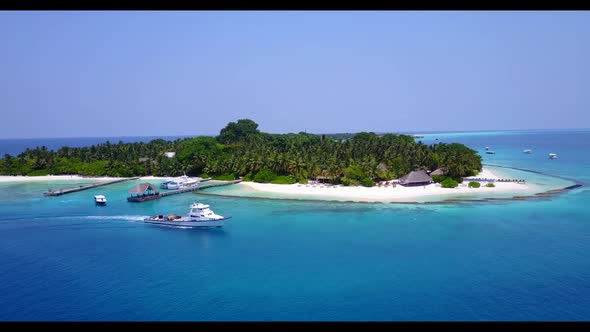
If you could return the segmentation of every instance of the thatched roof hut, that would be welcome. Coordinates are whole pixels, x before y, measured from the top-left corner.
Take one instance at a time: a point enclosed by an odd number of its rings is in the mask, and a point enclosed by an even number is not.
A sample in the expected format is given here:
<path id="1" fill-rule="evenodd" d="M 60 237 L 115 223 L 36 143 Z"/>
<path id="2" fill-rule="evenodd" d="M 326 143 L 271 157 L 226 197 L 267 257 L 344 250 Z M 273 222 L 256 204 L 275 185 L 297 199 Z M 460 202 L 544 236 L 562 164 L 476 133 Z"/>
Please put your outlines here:
<path id="1" fill-rule="evenodd" d="M 433 175 L 444 175 L 446 173 L 444 169 L 440 168 L 437 169 L 431 173 L 430 172 L 431 177 Z"/>
<path id="2" fill-rule="evenodd" d="M 158 188 L 152 184 L 148 183 L 142 183 L 137 185 L 128 191 L 129 194 L 137 194 L 139 195 L 147 193 L 145 192 L 153 191 L 157 192 Z"/>
<path id="3" fill-rule="evenodd" d="M 432 183 L 432 179 L 425 171 L 421 170 L 417 170 L 411 172 L 399 179 L 399 183 L 402 185 L 407 186 L 411 186 L 426 185 Z"/>

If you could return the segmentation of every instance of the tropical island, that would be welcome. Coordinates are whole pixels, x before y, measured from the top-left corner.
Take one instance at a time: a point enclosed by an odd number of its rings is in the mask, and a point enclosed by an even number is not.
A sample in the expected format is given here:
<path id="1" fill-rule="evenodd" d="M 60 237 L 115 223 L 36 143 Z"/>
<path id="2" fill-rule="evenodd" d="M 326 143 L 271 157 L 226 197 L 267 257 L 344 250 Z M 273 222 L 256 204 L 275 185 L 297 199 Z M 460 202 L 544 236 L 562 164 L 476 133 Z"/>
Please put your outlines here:
<path id="1" fill-rule="evenodd" d="M 523 180 L 507 179 L 490 167 L 483 168 L 481 156 L 474 150 L 460 143 L 438 143 L 427 145 L 410 135 L 363 132 L 352 134 L 315 134 L 303 133 L 273 134 L 261 132 L 255 122 L 249 119 L 240 119 L 225 126 L 217 136 L 202 136 L 171 141 L 156 139 L 149 142 L 127 143 L 119 142 L 115 144 L 108 142 L 87 147 L 63 147 L 54 152 L 42 146 L 26 150 L 17 156 L 5 155 L 0 161 L 0 182 L 12 181 L 79 180 L 89 177 L 98 181 L 108 181 L 115 177 L 140 177 L 144 180 L 158 180 L 182 175 L 228 181 L 241 180 L 236 189 L 206 190 L 208 194 L 249 197 L 310 199 L 373 202 L 405 202 L 434 201 L 486 195 L 493 193 L 512 197 L 537 194 L 565 187 L 564 182 L 552 181 L 550 186 L 533 184 Z"/>
<path id="2" fill-rule="evenodd" d="M 414 170 L 422 170 L 429 173 L 440 168 L 438 177 L 434 176 L 435 182 L 447 181 L 452 187 L 465 176 L 477 175 L 482 169 L 481 157 L 475 151 L 459 143 L 426 145 L 409 135 L 388 134 L 382 135 L 368 132 L 334 136 L 303 133 L 293 134 L 270 134 L 259 131 L 257 122 L 247 119 L 241 119 L 236 122 L 230 122 L 216 137 L 204 136 L 167 141 L 159 139 L 144 143 L 106 143 L 81 148 L 63 147 L 56 151 L 41 147 L 27 150 L 15 157 L 6 154 L 0 161 L 0 175 L 22 175 L 33 176 L 66 174 L 70 175 L 123 177 L 140 176 L 178 176 L 184 174 L 191 176 L 211 177 L 221 180 L 232 180 L 242 176 L 244 181 L 281 184 L 306 183 L 311 180 L 347 186 L 373 186 L 377 183 L 399 178 Z"/>

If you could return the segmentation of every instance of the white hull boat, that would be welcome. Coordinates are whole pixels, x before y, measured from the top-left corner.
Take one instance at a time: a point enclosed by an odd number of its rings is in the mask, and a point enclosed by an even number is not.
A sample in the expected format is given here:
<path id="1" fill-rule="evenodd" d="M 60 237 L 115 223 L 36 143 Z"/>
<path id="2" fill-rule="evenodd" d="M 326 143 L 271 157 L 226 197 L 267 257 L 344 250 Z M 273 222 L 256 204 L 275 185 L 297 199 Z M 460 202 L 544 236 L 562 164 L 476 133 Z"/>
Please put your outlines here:
<path id="1" fill-rule="evenodd" d="M 105 196 L 103 195 L 98 195 L 94 196 L 95 203 L 98 205 L 106 205 L 107 201 Z"/>
<path id="2" fill-rule="evenodd" d="M 170 221 L 172 220 L 165 220 L 157 218 L 151 217 L 144 220 L 146 223 L 155 224 L 165 225 L 177 227 L 186 227 L 190 228 L 201 227 L 222 227 L 224 224 L 224 220 L 232 218 L 230 217 L 224 218 L 224 219 L 208 221 L 192 221 L 188 218 L 184 217 Z"/>
<path id="3" fill-rule="evenodd" d="M 183 183 L 182 182 L 181 189 L 187 188 L 191 188 L 195 187 L 199 185 L 199 180 L 194 179 L 190 179 Z"/>
<path id="4" fill-rule="evenodd" d="M 161 184 L 161 188 L 171 190 L 190 188 L 194 187 L 198 185 L 200 181 L 197 179 L 193 179 L 185 175 L 179 177 L 171 179 L 168 179 Z"/>
<path id="5" fill-rule="evenodd" d="M 198 203 L 193 203 L 188 215 L 183 217 L 175 214 L 152 216 L 144 219 L 144 222 L 152 224 L 167 225 L 177 227 L 186 227 L 190 228 L 199 227 L 221 227 L 224 225 L 224 221 L 231 218 L 215 214 L 209 207 L 209 205 Z"/>

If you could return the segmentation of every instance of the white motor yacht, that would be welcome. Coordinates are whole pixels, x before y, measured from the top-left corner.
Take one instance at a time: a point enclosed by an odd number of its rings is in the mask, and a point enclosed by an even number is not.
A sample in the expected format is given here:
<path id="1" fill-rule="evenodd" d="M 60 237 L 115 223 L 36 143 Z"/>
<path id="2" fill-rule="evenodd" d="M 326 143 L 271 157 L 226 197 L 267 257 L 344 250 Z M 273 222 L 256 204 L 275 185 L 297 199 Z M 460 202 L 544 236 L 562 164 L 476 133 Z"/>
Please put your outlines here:
<path id="1" fill-rule="evenodd" d="M 181 227 L 219 227 L 223 226 L 225 220 L 232 218 L 230 217 L 226 217 L 216 214 L 211 210 L 209 205 L 198 203 L 194 203 L 190 205 L 190 209 L 188 215 L 184 217 L 174 214 L 153 216 L 143 219 L 146 223 L 166 225 Z"/>
<path id="2" fill-rule="evenodd" d="M 185 175 L 182 176 L 173 178 L 165 180 L 161 185 L 161 188 L 166 189 L 172 190 L 179 189 L 190 188 L 195 186 L 199 184 L 199 180 L 191 178 Z"/>
<path id="3" fill-rule="evenodd" d="M 200 183 L 199 179 L 188 178 L 188 176 L 182 184 L 181 183 L 181 188 L 191 188 L 196 186 Z"/>
<path id="4" fill-rule="evenodd" d="M 164 189 L 168 189 L 168 184 L 174 181 L 172 178 L 167 178 L 166 180 L 161 183 L 160 188 Z"/>

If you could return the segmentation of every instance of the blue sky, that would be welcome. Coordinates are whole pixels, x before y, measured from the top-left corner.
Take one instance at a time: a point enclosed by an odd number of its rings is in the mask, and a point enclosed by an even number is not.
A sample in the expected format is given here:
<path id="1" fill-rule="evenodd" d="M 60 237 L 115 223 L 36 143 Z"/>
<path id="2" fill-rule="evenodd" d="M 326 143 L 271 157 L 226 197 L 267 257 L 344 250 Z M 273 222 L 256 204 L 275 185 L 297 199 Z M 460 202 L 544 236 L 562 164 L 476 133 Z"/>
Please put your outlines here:
<path id="1" fill-rule="evenodd" d="M 217 134 L 228 122 L 243 118 L 254 119 L 263 131 L 277 133 L 305 131 L 319 133 L 370 131 L 379 132 L 590 128 L 590 12 L 546 11 L 260 11 L 120 11 L 0 12 L 0 108 L 3 122 L 0 138 L 107 136 L 198 135 Z"/>

